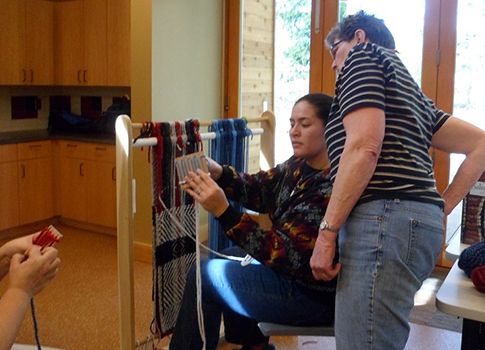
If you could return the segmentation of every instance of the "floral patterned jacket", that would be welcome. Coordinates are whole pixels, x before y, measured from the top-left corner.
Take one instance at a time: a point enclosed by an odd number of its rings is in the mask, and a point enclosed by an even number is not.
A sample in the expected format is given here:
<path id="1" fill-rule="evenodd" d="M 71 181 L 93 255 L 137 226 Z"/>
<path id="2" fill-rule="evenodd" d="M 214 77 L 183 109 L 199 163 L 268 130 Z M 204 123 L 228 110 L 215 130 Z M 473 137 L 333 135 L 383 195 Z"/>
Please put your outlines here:
<path id="1" fill-rule="evenodd" d="M 336 279 L 328 282 L 314 280 L 309 263 L 318 233 L 318 226 L 324 215 L 330 198 L 331 190 L 329 170 L 316 170 L 309 167 L 303 159 L 292 157 L 285 162 L 267 171 L 262 171 L 253 175 L 236 172 L 233 167 L 223 166 L 223 173 L 217 182 L 228 198 L 237 202 L 246 208 L 256 212 L 269 214 L 272 224 L 271 229 L 265 231 L 248 213 L 241 213 L 231 206 L 218 218 L 226 235 L 234 242 L 257 260 L 281 274 L 295 279 L 300 284 L 310 289 L 330 293 L 335 291 Z"/>

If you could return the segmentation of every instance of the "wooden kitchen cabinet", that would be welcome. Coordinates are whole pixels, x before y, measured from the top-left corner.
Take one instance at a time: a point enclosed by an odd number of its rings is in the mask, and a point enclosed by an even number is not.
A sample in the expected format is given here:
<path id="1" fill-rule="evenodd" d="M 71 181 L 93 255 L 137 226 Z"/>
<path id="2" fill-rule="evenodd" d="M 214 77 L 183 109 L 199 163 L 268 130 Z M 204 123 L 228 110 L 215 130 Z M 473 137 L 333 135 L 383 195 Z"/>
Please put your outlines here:
<path id="1" fill-rule="evenodd" d="M 107 51 L 107 15 L 107 0 L 77 0 L 73 1 L 55 2 L 55 40 L 56 44 L 55 67 L 56 85 L 77 85 L 100 86 L 107 85 Z"/>
<path id="2" fill-rule="evenodd" d="M 19 84 L 22 79 L 22 70 L 24 69 L 25 45 L 25 4 L 23 1 L 11 0 L 0 0 L 0 53 L 0 84 Z"/>
<path id="3" fill-rule="evenodd" d="M 59 214 L 63 217 L 96 225 L 114 228 L 116 227 L 116 189 L 115 166 L 115 147 L 111 145 L 68 141 L 60 141 L 60 191 L 61 205 Z"/>
<path id="4" fill-rule="evenodd" d="M 107 43 L 108 75 L 108 86 L 130 86 L 131 57 L 130 20 L 130 0 L 107 0 L 108 8 L 108 24 L 107 31 L 108 39 Z"/>
<path id="5" fill-rule="evenodd" d="M 87 206 L 86 199 L 86 179 L 84 153 L 84 143 L 68 141 L 61 141 L 59 149 L 60 156 L 58 159 L 60 195 L 59 197 L 60 203 L 59 209 L 59 214 L 63 217 L 80 221 L 86 221 L 86 210 Z"/>
<path id="6" fill-rule="evenodd" d="M 54 82 L 54 5 L 51 1 L 37 0 L 26 0 L 26 6 L 26 76 L 26 83 L 33 85 L 52 85 Z"/>
<path id="7" fill-rule="evenodd" d="M 107 162 L 88 161 L 88 168 L 87 166 L 88 177 L 92 179 L 96 177 L 96 181 L 89 181 L 87 188 L 87 192 L 88 196 L 87 201 L 87 222 L 92 224 L 116 228 L 117 224 L 116 209 L 116 188 L 115 163 Z"/>
<path id="8" fill-rule="evenodd" d="M 0 208 L 1 206 L 0 215 L 0 230 L 14 227 L 19 225 L 19 193 L 18 191 L 19 187 L 17 167 L 17 144 L 13 144 L 9 145 L 0 145 L 0 178 L 2 179 L 0 182 Z"/>
<path id="9" fill-rule="evenodd" d="M 86 171 L 88 179 L 87 186 L 87 222 L 93 224 L 116 228 L 117 224 L 116 191 L 116 166 L 115 161 L 116 153 L 115 146 L 100 144 L 87 144 L 87 164 Z"/>
<path id="10" fill-rule="evenodd" d="M 17 166 L 19 187 L 18 188 L 20 225 L 26 224 L 50 218 L 54 216 L 53 205 L 52 161 L 51 152 L 51 140 L 45 141 L 21 143 L 17 145 L 18 164 Z"/>
<path id="11" fill-rule="evenodd" d="M 54 3 L 50 1 L 38 0 L 0 0 L 0 84 L 9 85 L 52 85 L 54 81 Z"/>

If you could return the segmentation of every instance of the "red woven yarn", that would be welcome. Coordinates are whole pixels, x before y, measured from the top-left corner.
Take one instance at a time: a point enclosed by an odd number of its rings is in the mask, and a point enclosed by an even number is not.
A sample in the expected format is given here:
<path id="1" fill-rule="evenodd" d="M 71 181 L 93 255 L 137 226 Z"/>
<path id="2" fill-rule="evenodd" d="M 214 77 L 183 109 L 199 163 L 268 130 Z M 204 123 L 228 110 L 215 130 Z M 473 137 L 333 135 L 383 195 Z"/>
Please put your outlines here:
<path id="1" fill-rule="evenodd" d="M 485 266 L 479 266 L 472 270 L 471 277 L 471 279 L 477 290 L 483 293 L 485 293 Z"/>

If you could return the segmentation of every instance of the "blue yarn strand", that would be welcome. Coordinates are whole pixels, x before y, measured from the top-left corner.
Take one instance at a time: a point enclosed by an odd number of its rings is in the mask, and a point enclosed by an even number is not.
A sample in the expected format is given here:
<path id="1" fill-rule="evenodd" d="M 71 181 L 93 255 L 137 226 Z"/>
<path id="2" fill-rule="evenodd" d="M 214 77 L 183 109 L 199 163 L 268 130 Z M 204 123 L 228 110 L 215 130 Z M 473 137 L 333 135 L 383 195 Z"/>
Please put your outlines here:
<path id="1" fill-rule="evenodd" d="M 220 164 L 225 164 L 233 166 L 238 171 L 242 171 L 247 172 L 249 155 L 249 138 L 250 132 L 247 128 L 247 123 L 245 119 L 226 119 L 222 120 L 214 120 L 210 130 L 216 134 L 215 139 L 210 142 L 209 153 L 210 157 Z M 209 247 L 214 250 L 219 251 L 225 248 L 232 246 L 233 244 L 224 234 L 220 225 L 213 215 L 209 213 Z M 230 201 L 237 211 L 242 211 L 245 209 L 237 203 Z M 213 253 L 209 257 L 214 258 Z"/>

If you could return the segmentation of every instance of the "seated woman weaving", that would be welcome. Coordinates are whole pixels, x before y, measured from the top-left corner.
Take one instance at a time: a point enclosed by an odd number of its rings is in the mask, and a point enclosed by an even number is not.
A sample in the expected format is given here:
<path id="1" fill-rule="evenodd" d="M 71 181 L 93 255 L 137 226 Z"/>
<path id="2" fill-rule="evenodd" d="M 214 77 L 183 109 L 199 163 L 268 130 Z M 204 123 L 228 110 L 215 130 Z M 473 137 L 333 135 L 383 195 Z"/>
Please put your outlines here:
<path id="1" fill-rule="evenodd" d="M 239 261 L 220 259 L 202 260 L 201 265 L 202 307 L 207 350 L 217 349 L 222 313 L 224 321 L 226 341 L 243 345 L 244 350 L 275 349 L 260 331 L 256 324 L 262 321 L 297 326 L 323 326 L 333 322 L 336 280 L 327 282 L 314 280 L 309 263 L 318 233 L 318 226 L 324 215 L 331 191 L 328 160 L 324 134 L 332 98 L 322 94 L 309 94 L 299 99 L 294 105 L 290 120 L 290 134 L 294 155 L 286 161 L 272 169 L 254 174 L 237 173 L 232 167 L 220 165 L 210 159 L 210 176 L 199 169 L 196 173 L 190 172 L 186 180 L 189 186 L 186 190 L 208 211 L 214 214 L 221 224 L 226 235 L 241 248 L 259 261 L 243 267 Z M 202 350 L 202 340 L 198 329 L 196 271 L 194 266 L 188 275 L 181 307 L 170 345 L 170 350 Z M 237 201 L 247 208 L 262 213 L 268 213 L 272 223 L 271 230 L 264 230 L 248 214 L 237 212 L 229 203 L 227 198 Z"/>

